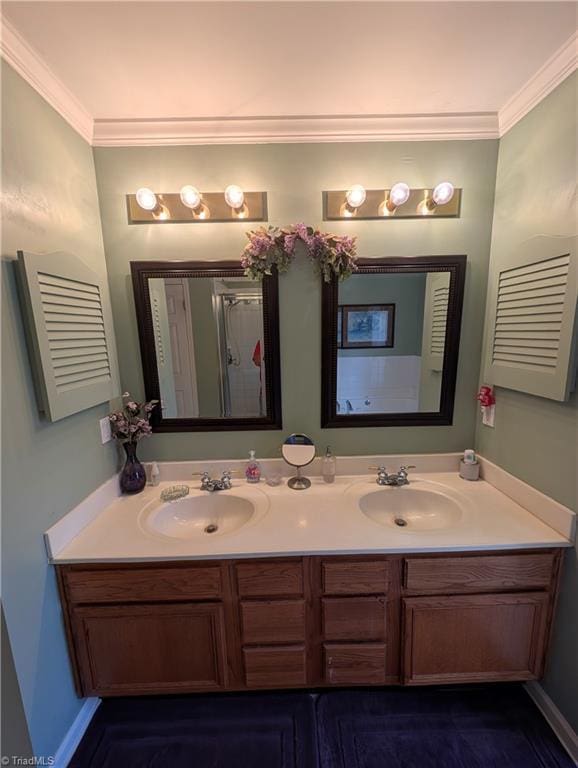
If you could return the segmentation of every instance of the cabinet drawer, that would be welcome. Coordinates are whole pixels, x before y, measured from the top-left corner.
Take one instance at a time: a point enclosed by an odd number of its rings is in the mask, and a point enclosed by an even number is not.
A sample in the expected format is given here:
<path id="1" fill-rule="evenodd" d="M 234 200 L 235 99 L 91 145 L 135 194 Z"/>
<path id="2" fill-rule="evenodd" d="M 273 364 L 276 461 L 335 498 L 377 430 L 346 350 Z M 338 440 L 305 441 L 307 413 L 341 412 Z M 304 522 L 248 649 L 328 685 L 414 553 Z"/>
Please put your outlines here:
<path id="1" fill-rule="evenodd" d="M 236 567 L 238 590 L 241 597 L 291 596 L 303 594 L 303 570 L 301 559 L 281 562 L 261 562 L 239 563 Z"/>
<path id="2" fill-rule="evenodd" d="M 361 598 L 326 598 L 322 600 L 323 638 L 327 640 L 357 640 L 364 641 L 385 639 L 385 597 L 363 597 Z"/>
<path id="3" fill-rule="evenodd" d="M 404 599 L 404 680 L 406 684 L 420 684 L 533 679 L 541 675 L 546 637 L 546 620 L 549 597 L 546 592 L 484 595 L 434 596 Z"/>
<path id="4" fill-rule="evenodd" d="M 384 643 L 369 643 L 367 644 L 324 644 L 324 677 L 326 682 L 334 684 L 383 684 L 385 680 L 386 646 Z"/>
<path id="5" fill-rule="evenodd" d="M 288 686 L 304 685 L 306 681 L 306 656 L 304 646 L 261 648 L 245 648 L 243 652 L 245 671 L 245 682 L 248 687 Z"/>
<path id="6" fill-rule="evenodd" d="M 332 595 L 351 594 L 383 594 L 387 591 L 389 578 L 389 564 L 385 561 L 375 561 L 371 562 L 355 561 L 341 562 L 322 562 L 323 593 Z"/>
<path id="7" fill-rule="evenodd" d="M 548 588 L 551 582 L 554 560 L 554 553 L 534 554 L 433 558 L 409 558 L 405 560 L 404 586 L 409 590 L 424 593 L 440 591 L 458 593 L 499 590 Z"/>
<path id="8" fill-rule="evenodd" d="M 271 601 L 250 601 L 241 603 L 242 638 L 244 643 L 249 644 L 274 643 L 292 643 L 305 641 L 305 600 L 273 600 Z"/>
<path id="9" fill-rule="evenodd" d="M 167 568 L 139 568 L 121 569 L 65 570 L 63 576 L 70 603 L 145 602 L 167 600 L 201 600 L 221 598 L 222 592 L 221 566 L 210 566 Z"/>

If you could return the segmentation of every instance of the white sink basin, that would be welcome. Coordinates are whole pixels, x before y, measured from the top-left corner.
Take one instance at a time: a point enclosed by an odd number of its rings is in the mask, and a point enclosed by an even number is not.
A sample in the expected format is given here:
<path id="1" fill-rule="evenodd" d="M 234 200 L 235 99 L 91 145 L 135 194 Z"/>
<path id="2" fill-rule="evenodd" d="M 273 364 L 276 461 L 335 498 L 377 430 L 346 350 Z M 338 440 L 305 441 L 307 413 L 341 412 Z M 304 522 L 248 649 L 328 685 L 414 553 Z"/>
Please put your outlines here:
<path id="1" fill-rule="evenodd" d="M 463 506 L 454 494 L 447 493 L 437 488 L 431 488 L 425 482 L 418 482 L 407 486 L 378 488 L 361 496 L 358 502 L 360 510 L 369 518 L 377 523 L 405 533 L 446 530 L 457 526 L 463 518 Z"/>
<path id="2" fill-rule="evenodd" d="M 239 530 L 255 519 L 258 505 L 251 500 L 227 491 L 216 491 L 218 492 L 192 495 L 174 502 L 162 502 L 158 500 L 146 506 L 141 515 L 141 526 L 150 532 L 174 539 L 195 539 L 228 534 Z"/>

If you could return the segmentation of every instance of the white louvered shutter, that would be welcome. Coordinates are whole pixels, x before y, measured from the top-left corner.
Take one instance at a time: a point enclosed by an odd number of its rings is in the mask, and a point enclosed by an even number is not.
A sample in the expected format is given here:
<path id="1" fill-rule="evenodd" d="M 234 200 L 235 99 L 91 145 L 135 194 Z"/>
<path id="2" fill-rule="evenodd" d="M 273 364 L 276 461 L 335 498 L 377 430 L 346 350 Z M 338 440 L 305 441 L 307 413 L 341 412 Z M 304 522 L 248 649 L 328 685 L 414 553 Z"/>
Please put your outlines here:
<path id="1" fill-rule="evenodd" d="M 496 385 L 555 400 L 566 400 L 575 383 L 575 327 L 577 294 L 575 238 L 546 237 L 540 236 L 526 242 L 519 253 L 499 269 L 493 278 L 492 295 L 491 336 L 488 355 L 487 380 Z"/>
<path id="2" fill-rule="evenodd" d="M 52 422 L 118 396 L 117 375 L 114 366 L 114 350 L 112 340 L 112 321 L 106 282 L 74 256 L 62 253 L 42 255 L 26 254 L 18 251 L 24 304 L 27 316 L 31 356 L 35 365 L 35 375 L 40 409 Z"/>
<path id="3" fill-rule="evenodd" d="M 427 276 L 424 312 L 424 332 L 422 344 L 422 353 L 423 365 L 430 370 L 441 372 L 443 369 L 447 320 L 449 297 L 449 284 L 450 278 L 449 273 L 431 273 Z"/>

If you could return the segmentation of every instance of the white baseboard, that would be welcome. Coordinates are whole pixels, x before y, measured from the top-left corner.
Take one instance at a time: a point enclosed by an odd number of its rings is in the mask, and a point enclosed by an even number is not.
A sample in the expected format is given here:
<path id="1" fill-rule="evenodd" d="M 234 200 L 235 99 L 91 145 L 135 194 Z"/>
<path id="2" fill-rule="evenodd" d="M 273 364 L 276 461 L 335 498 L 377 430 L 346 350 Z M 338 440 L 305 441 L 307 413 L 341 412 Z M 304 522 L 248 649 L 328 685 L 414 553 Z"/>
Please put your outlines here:
<path id="1" fill-rule="evenodd" d="M 557 707 L 538 682 L 534 681 L 530 681 L 524 685 L 528 693 L 542 713 L 562 745 L 568 753 L 574 763 L 578 766 L 578 737 L 576 733 Z"/>
<path id="2" fill-rule="evenodd" d="M 66 734 L 54 756 L 54 760 L 53 764 L 54 768 L 66 768 L 71 760 L 97 709 L 101 702 L 101 698 L 93 697 L 85 700 L 81 709 Z"/>

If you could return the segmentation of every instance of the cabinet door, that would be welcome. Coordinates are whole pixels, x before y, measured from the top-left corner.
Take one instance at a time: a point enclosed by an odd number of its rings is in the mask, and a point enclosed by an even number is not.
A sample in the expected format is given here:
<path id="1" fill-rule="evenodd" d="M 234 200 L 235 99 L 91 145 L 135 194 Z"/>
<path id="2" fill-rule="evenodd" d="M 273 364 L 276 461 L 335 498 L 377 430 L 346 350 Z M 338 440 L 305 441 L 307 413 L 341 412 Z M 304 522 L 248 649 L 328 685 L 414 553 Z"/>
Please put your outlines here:
<path id="1" fill-rule="evenodd" d="M 226 687 L 226 658 L 223 610 L 220 604 L 196 604 L 96 606 L 78 607 L 73 610 L 72 619 L 84 695 L 117 695 L 214 690 Z"/>
<path id="2" fill-rule="evenodd" d="M 547 608 L 549 597 L 547 593 L 519 593 L 511 594 L 408 598 L 404 599 L 404 684 L 418 684 L 535 679 L 541 675 L 545 645 Z"/>

